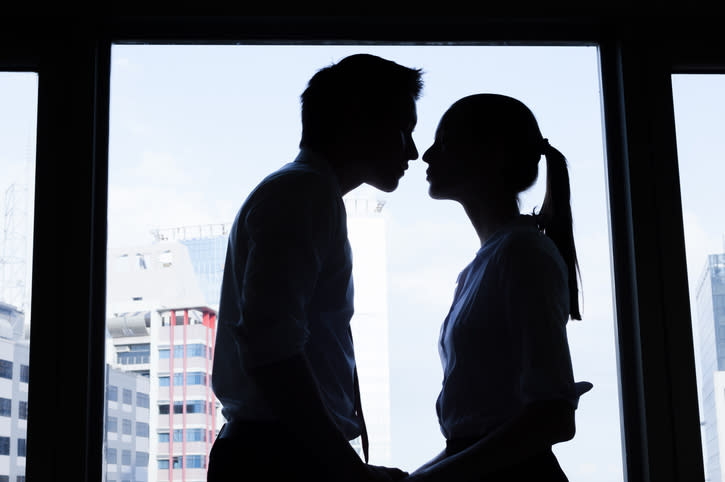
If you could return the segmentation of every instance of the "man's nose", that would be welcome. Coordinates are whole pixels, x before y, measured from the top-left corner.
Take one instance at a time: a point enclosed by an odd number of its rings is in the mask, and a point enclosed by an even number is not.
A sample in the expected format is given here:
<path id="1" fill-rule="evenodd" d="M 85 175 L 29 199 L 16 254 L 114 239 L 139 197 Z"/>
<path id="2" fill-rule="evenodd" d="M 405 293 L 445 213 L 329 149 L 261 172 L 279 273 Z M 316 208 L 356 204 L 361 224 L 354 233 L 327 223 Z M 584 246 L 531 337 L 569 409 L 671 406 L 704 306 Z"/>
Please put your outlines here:
<path id="1" fill-rule="evenodd" d="M 419 155 L 419 153 L 414 142 L 412 140 L 409 144 L 409 148 L 408 157 L 409 160 L 413 160 L 418 159 Z"/>

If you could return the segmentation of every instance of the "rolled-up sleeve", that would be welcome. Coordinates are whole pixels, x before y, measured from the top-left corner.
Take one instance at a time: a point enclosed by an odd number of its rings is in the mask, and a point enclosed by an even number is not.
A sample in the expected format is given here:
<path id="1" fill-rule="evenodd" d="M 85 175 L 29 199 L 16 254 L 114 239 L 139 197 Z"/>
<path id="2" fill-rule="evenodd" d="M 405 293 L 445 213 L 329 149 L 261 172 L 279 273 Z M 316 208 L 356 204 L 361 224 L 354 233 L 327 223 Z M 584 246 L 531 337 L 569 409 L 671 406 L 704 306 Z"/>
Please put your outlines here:
<path id="1" fill-rule="evenodd" d="M 525 404 L 546 400 L 567 400 L 575 409 L 579 400 L 575 388 L 566 327 L 569 312 L 567 276 L 563 262 L 555 252 L 525 238 L 511 242 L 506 251 L 504 269 L 505 288 L 507 293 L 507 310 L 514 343 L 519 355 L 521 401 Z"/>
<path id="2" fill-rule="evenodd" d="M 326 253 L 333 237 L 336 223 L 336 198 L 332 187 L 311 175 L 296 178 L 293 182 L 282 182 L 274 192 L 260 195 L 242 220 L 247 235 L 246 244 L 247 255 L 240 285 L 241 315 L 235 328 L 241 358 L 244 365 L 250 368 L 282 360 L 301 352 L 309 336 L 309 330 L 306 310 L 313 293 Z"/>

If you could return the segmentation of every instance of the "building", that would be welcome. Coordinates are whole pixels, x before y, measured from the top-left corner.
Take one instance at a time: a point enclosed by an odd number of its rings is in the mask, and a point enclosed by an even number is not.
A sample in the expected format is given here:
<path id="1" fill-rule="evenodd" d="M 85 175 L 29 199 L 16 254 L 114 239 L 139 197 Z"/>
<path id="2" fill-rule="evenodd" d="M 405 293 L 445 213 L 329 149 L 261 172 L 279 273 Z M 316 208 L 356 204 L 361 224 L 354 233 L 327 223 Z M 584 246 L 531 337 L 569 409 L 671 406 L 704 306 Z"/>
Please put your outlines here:
<path id="1" fill-rule="evenodd" d="M 386 221 L 383 210 L 385 203 L 369 195 L 356 197 L 345 197 L 345 204 L 348 216 L 348 234 L 353 255 L 353 270 L 355 293 L 354 304 L 355 312 L 351 322 L 361 391 L 361 400 L 369 437 L 370 453 L 370 462 L 376 465 L 392 466 L 391 439 L 390 389 L 388 326 L 386 236 Z M 359 441 L 353 441 L 354 446 L 361 452 Z"/>
<path id="2" fill-rule="evenodd" d="M 200 283 L 207 305 L 218 310 L 221 288 L 230 224 L 209 224 L 203 225 L 185 226 L 154 230 L 153 234 L 157 242 L 162 241 L 177 241 L 187 247 L 194 271 Z"/>
<path id="3" fill-rule="evenodd" d="M 28 408 L 29 354 L 28 338 L 24 335 L 24 313 L 12 306 L 0 301 L 0 482 L 8 481 L 21 482 L 25 480 L 26 464 L 26 439 Z"/>
<path id="4" fill-rule="evenodd" d="M 148 481 L 180 480 L 191 482 L 204 482 L 209 451 L 222 422 L 218 403 L 211 389 L 211 364 L 215 339 L 216 311 L 206 305 L 204 295 L 194 271 L 187 247 L 177 241 L 161 241 L 155 244 L 109 251 L 107 322 L 112 366 L 138 377 L 147 377 L 149 386 L 148 409 Z"/>
<path id="5" fill-rule="evenodd" d="M 106 364 L 106 403 L 104 445 L 105 454 L 104 465 L 105 482 L 118 482 L 123 481 L 146 482 L 150 480 L 148 471 L 150 447 L 150 379 L 146 376 L 124 371 Z"/>
<path id="6" fill-rule="evenodd" d="M 697 286 L 696 298 L 699 370 L 701 374 L 698 378 L 702 417 L 701 424 L 702 428 L 706 481 L 718 482 L 725 481 L 725 474 L 722 469 L 725 464 L 724 454 L 720 447 L 725 440 L 725 254 L 714 254 L 709 256 Z"/>

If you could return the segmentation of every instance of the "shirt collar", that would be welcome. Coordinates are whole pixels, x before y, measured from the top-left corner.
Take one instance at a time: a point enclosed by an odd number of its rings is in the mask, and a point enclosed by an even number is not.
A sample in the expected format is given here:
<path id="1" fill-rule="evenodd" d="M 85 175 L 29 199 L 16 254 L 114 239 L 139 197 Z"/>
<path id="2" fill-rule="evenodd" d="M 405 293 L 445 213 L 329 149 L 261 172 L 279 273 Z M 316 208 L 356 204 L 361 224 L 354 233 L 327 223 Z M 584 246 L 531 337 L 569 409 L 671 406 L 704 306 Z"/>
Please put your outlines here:
<path id="1" fill-rule="evenodd" d="M 329 161 L 321 154 L 308 148 L 301 148 L 294 162 L 298 162 L 307 166 L 330 179 L 334 184 L 339 192 L 340 188 L 337 177 L 334 172 Z"/>

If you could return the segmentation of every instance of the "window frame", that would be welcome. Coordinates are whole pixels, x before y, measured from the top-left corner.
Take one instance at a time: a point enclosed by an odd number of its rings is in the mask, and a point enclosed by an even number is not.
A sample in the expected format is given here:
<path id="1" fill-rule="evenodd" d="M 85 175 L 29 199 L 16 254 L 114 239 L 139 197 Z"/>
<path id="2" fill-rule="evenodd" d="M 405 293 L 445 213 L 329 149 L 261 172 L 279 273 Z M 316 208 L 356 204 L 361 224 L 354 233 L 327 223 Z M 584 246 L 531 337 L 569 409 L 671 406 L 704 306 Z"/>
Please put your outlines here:
<path id="1" fill-rule="evenodd" d="M 5 17 L 6 28 L 0 30 L 0 71 L 36 72 L 39 76 L 33 262 L 29 402 L 34 412 L 28 420 L 26 469 L 31 480 L 101 481 L 104 402 L 105 289 L 110 59 L 111 43 L 435 43 L 514 45 L 599 45 L 616 323 L 625 481 L 665 481 L 704 479 L 686 270 L 671 85 L 672 73 L 725 73 L 725 60 L 719 50 L 715 16 L 695 16 L 681 6 L 646 18 L 602 6 L 585 11 L 498 12 L 489 16 L 446 17 L 123 17 L 93 14 L 49 22 L 42 16 Z M 56 444 L 56 433 L 68 434 L 67 444 Z M 68 191 L 57 179 L 74 179 Z M 67 366 L 73 366 L 74 377 L 63 376 Z"/>

